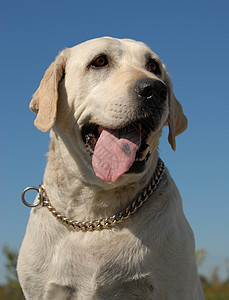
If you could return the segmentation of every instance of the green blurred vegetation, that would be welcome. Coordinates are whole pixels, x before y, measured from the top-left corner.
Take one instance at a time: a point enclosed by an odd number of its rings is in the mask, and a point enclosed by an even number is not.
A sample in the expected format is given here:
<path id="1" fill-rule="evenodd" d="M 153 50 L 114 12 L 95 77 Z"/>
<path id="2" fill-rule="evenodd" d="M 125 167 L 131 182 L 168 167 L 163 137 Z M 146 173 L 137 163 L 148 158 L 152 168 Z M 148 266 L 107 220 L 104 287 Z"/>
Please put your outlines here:
<path id="1" fill-rule="evenodd" d="M 206 300 L 229 300 L 229 281 L 221 282 L 218 275 L 218 267 L 215 267 L 215 268 L 212 273 L 208 282 L 205 277 L 201 276 L 200 276 Z"/>
<path id="2" fill-rule="evenodd" d="M 6 284 L 2 285 L 0 285 L 0 299 L 3 300 L 21 300 L 25 299 L 22 292 L 18 279 L 16 268 L 18 254 L 17 250 L 13 249 L 13 250 L 9 248 L 9 247 L 5 245 L 2 250 L 6 260 L 5 267 L 6 271 L 6 275 L 5 280 L 6 278 Z"/>
<path id="3" fill-rule="evenodd" d="M 221 282 L 221 281 L 218 274 L 218 267 L 215 267 L 213 271 L 210 276 L 210 277 L 209 281 L 206 277 L 200 275 L 200 277 L 204 292 L 206 299 L 207 300 L 229 300 L 229 281 Z M 208 255 L 206 250 L 204 249 L 200 249 L 196 251 L 196 258 L 197 266 L 200 267 Z"/>
<path id="4" fill-rule="evenodd" d="M 0 300 L 23 300 L 25 299 L 22 292 L 18 279 L 16 268 L 18 254 L 17 250 L 11 249 L 7 246 L 4 246 L 2 250 L 6 261 L 5 265 L 6 273 L 6 282 L 4 285 L 0 285 Z M 209 280 L 204 277 L 205 276 L 200 276 L 203 287 L 206 300 L 229 300 L 229 281 L 221 282 L 218 273 L 218 266 L 213 271 L 211 275 Z M 196 251 L 196 257 L 197 265 L 200 266 L 204 261 L 207 255 L 206 249 L 200 249 Z"/>

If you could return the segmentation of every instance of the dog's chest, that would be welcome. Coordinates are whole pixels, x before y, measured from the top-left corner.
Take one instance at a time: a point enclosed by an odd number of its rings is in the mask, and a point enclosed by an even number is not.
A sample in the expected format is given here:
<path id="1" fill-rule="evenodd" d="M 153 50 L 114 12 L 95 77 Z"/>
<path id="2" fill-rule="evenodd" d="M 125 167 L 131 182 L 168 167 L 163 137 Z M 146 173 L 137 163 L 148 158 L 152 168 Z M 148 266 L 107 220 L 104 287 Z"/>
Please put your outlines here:
<path id="1" fill-rule="evenodd" d="M 122 233 L 113 231 L 111 232 L 105 231 L 97 232 L 79 233 L 71 234 L 57 245 L 50 268 L 51 274 L 54 274 L 59 283 L 70 286 L 74 286 L 75 290 L 94 291 L 104 286 L 118 285 L 119 281 L 128 281 L 140 276 L 144 273 L 148 273 L 147 257 L 149 254 L 149 249 L 143 245 L 135 236 L 125 229 Z"/>

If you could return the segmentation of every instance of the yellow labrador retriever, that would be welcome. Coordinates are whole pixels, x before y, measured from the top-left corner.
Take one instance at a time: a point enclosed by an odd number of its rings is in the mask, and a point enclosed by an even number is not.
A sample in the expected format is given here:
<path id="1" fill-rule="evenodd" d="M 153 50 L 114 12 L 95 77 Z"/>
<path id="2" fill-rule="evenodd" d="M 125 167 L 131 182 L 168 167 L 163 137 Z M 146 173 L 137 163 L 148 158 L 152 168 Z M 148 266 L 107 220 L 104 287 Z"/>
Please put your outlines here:
<path id="1" fill-rule="evenodd" d="M 37 199 L 40 204 L 32 209 L 25 237 L 20 250 L 18 265 L 19 279 L 26 299 L 165 299 L 172 300 L 204 299 L 196 268 L 194 236 L 182 210 L 182 201 L 176 186 L 159 156 L 157 149 L 163 126 L 169 125 L 169 142 L 175 151 L 175 137 L 186 129 L 187 121 L 180 104 L 174 96 L 169 75 L 159 57 L 147 46 L 143 43 L 127 39 L 117 39 L 105 37 L 88 41 L 69 49 L 63 50 L 47 70 L 30 104 L 30 109 L 36 113 L 35 126 L 43 132 L 50 130 L 51 139 L 47 165 Z"/>

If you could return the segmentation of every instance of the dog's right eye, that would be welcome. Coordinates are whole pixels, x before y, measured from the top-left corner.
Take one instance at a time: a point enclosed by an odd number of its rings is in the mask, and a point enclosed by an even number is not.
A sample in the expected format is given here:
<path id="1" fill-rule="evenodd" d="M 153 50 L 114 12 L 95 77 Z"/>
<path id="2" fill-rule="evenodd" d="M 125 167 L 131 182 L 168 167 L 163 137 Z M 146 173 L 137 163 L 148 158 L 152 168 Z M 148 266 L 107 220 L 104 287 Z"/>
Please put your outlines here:
<path id="1" fill-rule="evenodd" d="M 95 68 L 100 68 L 106 66 L 108 64 L 108 60 L 106 55 L 101 55 L 98 57 L 93 61 L 92 60 L 91 66 Z"/>

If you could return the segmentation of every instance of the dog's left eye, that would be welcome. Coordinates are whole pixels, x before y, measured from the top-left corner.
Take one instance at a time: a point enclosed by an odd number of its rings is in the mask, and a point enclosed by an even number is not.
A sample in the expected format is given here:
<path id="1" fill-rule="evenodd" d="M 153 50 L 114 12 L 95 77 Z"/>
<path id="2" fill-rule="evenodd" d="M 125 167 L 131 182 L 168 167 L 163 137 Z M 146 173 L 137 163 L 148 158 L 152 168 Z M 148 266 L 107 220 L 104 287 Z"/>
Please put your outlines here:
<path id="1" fill-rule="evenodd" d="M 91 64 L 92 67 L 96 68 L 100 68 L 106 66 L 108 64 L 108 60 L 106 56 L 107 55 L 101 55 L 95 59 Z"/>
<path id="2" fill-rule="evenodd" d="M 154 75 L 159 75 L 160 73 L 160 67 L 158 62 L 154 59 L 153 59 L 149 61 L 147 65 L 147 70 L 148 68 L 149 72 L 156 74 Z"/>

